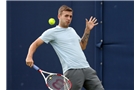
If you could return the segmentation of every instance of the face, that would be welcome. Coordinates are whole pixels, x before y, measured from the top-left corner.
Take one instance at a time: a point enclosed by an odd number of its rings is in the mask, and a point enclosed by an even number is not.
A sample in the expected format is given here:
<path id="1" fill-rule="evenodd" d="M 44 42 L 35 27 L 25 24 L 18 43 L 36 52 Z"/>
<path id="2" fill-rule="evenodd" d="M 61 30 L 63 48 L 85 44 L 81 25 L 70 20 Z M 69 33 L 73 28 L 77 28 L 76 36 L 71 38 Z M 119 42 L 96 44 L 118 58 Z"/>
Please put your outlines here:
<path id="1" fill-rule="evenodd" d="M 60 26 L 66 28 L 69 26 L 72 20 L 72 12 L 68 11 L 63 11 L 61 15 L 60 14 L 58 15 L 59 23 Z"/>

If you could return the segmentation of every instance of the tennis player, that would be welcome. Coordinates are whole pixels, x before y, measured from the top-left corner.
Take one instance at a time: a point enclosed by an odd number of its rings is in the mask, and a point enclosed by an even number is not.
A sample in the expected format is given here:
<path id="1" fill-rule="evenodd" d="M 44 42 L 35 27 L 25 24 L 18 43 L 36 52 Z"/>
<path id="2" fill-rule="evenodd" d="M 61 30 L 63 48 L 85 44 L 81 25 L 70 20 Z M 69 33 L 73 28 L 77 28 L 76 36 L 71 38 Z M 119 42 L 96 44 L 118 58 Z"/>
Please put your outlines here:
<path id="1" fill-rule="evenodd" d="M 73 12 L 72 8 L 69 7 L 65 5 L 63 5 L 59 8 L 58 13 L 59 24 L 58 25 L 43 32 L 41 36 L 40 36 L 30 45 L 26 59 L 26 64 L 30 67 L 32 67 L 34 63 L 33 59 L 33 55 L 36 50 L 39 46 L 45 42 L 46 43 L 50 43 L 54 49 L 58 56 L 60 60 L 62 67 L 64 75 L 69 78 L 72 83 L 72 87 L 71 90 L 81 90 L 83 86 L 86 90 L 104 90 L 103 86 L 97 75 L 95 70 L 91 68 L 89 64 L 83 51 L 86 48 L 89 36 L 91 31 L 98 23 L 96 18 L 91 16 L 89 20 L 85 19 L 86 25 L 85 30 L 82 38 L 79 37 L 79 36 L 74 29 L 75 28 L 69 27 L 69 26 L 72 20 Z"/>

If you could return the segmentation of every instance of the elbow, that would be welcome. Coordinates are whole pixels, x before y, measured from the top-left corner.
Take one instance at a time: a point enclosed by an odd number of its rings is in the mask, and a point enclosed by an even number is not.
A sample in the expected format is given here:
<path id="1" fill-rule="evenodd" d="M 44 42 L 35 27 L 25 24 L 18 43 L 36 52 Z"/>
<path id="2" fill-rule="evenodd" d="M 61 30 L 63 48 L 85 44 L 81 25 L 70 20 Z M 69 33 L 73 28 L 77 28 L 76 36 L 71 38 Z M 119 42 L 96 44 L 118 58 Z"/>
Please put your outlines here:
<path id="1" fill-rule="evenodd" d="M 82 43 L 80 43 L 81 49 L 84 50 L 86 49 L 86 46 Z"/>
<path id="2" fill-rule="evenodd" d="M 87 47 L 83 47 L 82 50 L 85 50 L 86 48 Z"/>
<path id="3" fill-rule="evenodd" d="M 82 50 L 85 50 L 87 48 L 82 48 Z"/>
<path id="4" fill-rule="evenodd" d="M 85 50 L 87 48 L 85 46 L 81 46 L 82 50 Z"/>

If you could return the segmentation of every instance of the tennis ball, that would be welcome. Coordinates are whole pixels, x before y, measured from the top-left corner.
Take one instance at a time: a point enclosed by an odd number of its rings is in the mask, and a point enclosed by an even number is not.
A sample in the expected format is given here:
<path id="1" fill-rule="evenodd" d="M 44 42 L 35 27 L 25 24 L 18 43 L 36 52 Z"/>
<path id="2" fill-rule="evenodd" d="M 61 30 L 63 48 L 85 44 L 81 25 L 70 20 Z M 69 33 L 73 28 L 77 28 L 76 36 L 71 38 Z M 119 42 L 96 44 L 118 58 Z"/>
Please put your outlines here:
<path id="1" fill-rule="evenodd" d="M 48 22 L 50 25 L 54 25 L 55 23 L 55 19 L 54 18 L 50 18 L 48 21 Z"/>

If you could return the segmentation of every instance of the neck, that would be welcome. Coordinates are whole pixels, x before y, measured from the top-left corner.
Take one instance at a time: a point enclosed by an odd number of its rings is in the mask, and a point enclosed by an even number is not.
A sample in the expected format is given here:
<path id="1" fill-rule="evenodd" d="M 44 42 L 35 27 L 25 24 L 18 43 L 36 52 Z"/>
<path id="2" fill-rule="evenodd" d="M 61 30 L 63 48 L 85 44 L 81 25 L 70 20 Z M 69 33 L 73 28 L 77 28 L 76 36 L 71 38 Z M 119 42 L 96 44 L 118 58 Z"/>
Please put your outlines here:
<path id="1" fill-rule="evenodd" d="M 60 23 L 57 25 L 63 28 L 68 28 L 68 26 L 61 25 Z"/>

